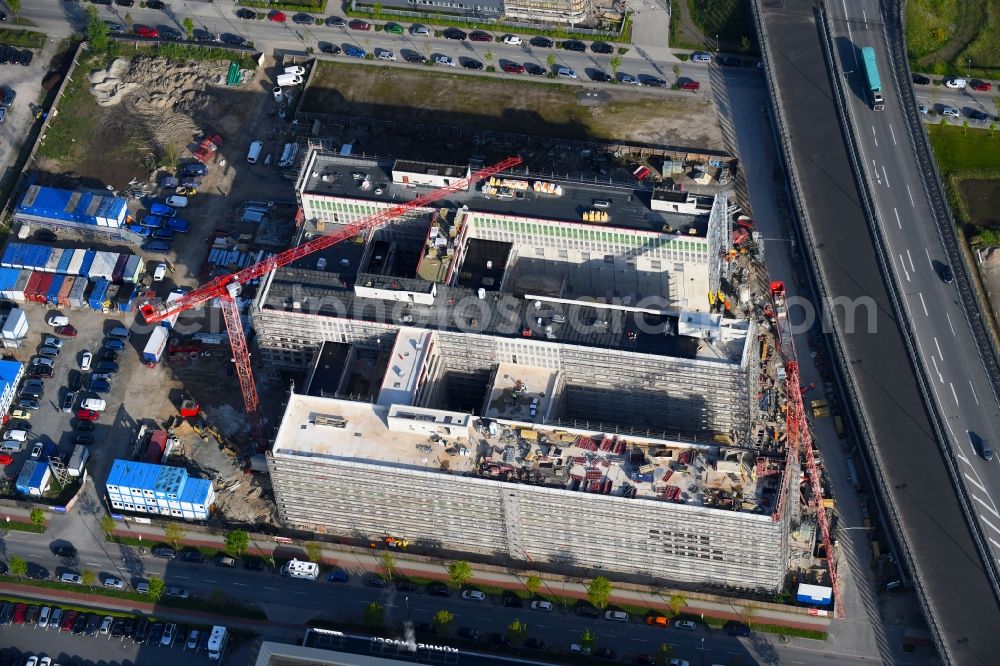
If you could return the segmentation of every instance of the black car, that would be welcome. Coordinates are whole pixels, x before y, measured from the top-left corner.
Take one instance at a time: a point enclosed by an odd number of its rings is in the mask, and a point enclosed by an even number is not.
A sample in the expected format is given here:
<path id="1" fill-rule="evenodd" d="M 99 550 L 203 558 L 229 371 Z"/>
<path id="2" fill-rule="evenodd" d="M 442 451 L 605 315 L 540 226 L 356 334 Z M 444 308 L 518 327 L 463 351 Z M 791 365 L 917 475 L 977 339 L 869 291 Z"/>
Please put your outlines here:
<path id="1" fill-rule="evenodd" d="M 89 615 L 85 613 L 80 613 L 75 619 L 71 629 L 74 635 L 80 635 L 85 632 L 89 619 Z"/>
<path id="2" fill-rule="evenodd" d="M 115 4 L 119 6 L 126 7 L 134 7 L 134 0 L 115 0 Z"/>
<path id="3" fill-rule="evenodd" d="M 532 649 L 536 649 L 541 650 L 545 649 L 546 645 L 545 641 L 535 638 L 528 638 L 525 642 L 525 646 Z"/>
<path id="4" fill-rule="evenodd" d="M 590 48 L 594 53 L 603 54 L 610 54 L 614 52 L 614 47 L 606 42 L 602 42 L 598 41 L 592 43 Z"/>
<path id="5" fill-rule="evenodd" d="M 31 563 L 28 563 L 26 573 L 27 577 L 37 580 L 48 580 L 50 576 L 49 570 L 39 565 Z"/>
<path id="6" fill-rule="evenodd" d="M 33 57 L 33 52 L 25 48 L 20 54 L 18 62 L 23 66 L 28 66 L 31 64 Z"/>
<path id="7" fill-rule="evenodd" d="M 124 632 L 124 621 L 121 617 L 113 621 L 111 628 L 111 635 L 114 637 L 121 637 Z"/>
<path id="8" fill-rule="evenodd" d="M 118 353 L 113 350 L 105 350 L 98 359 L 101 361 L 109 361 L 114 362 L 118 360 Z"/>
<path id="9" fill-rule="evenodd" d="M 947 284 L 953 283 L 954 277 L 952 270 L 948 264 L 942 263 L 938 267 L 938 273 L 941 280 Z"/>
<path id="10" fill-rule="evenodd" d="M 194 563 L 204 563 L 206 558 L 201 551 L 192 549 L 182 551 L 181 556 L 182 561 Z"/>
<path id="11" fill-rule="evenodd" d="M 977 109 L 966 109 L 966 114 L 970 119 L 983 121 L 985 120 L 989 120 L 990 116 L 986 113 Z"/>
<path id="12" fill-rule="evenodd" d="M 211 32 L 205 29 L 198 28 L 193 30 L 193 36 L 196 41 L 203 42 L 213 42 L 218 40 L 218 36 Z"/>
<path id="13" fill-rule="evenodd" d="M 156 28 L 162 38 L 174 40 L 180 40 L 182 36 L 180 31 L 168 26 L 158 25 Z"/>
<path id="14" fill-rule="evenodd" d="M 174 644 L 183 647 L 186 645 L 189 633 L 189 628 L 185 625 L 177 625 L 175 632 Z"/>
<path id="15" fill-rule="evenodd" d="M 457 28 L 448 28 L 442 33 L 445 38 L 453 40 L 467 40 L 467 33 Z"/>
<path id="16" fill-rule="evenodd" d="M 426 590 L 428 595 L 440 597 L 451 597 L 451 592 L 447 585 L 443 583 L 434 583 L 427 585 Z"/>
<path id="17" fill-rule="evenodd" d="M 78 391 L 82 386 L 82 374 L 76 370 L 70 370 L 68 374 L 68 389 L 71 391 Z"/>
<path id="18" fill-rule="evenodd" d="M 128 638 L 132 638 L 136 630 L 136 622 L 135 618 L 130 617 L 125 619 L 123 631 L 123 637 Z"/>
<path id="19" fill-rule="evenodd" d="M 383 588 L 387 585 L 385 579 L 380 576 L 376 574 L 369 574 L 364 577 L 364 584 L 369 587 L 376 588 Z"/>
<path id="20" fill-rule="evenodd" d="M 160 644 L 164 631 L 164 624 L 159 622 L 150 622 L 149 643 L 154 646 Z"/>
<path id="21" fill-rule="evenodd" d="M 594 656 L 605 659 L 614 659 L 616 655 L 615 651 L 610 648 L 604 647 L 599 647 L 593 650 Z"/>
<path id="22" fill-rule="evenodd" d="M 253 10 L 242 8 L 236 11 L 236 15 L 239 19 L 252 20 L 256 18 L 256 14 Z"/>
<path id="23" fill-rule="evenodd" d="M 604 83 L 612 81 L 612 77 L 607 73 L 602 70 L 593 70 L 588 73 L 592 81 Z"/>
<path id="24" fill-rule="evenodd" d="M 405 61 L 420 64 L 426 62 L 427 58 L 422 54 L 415 51 L 408 51 L 403 52 L 403 56 Z"/>
<path id="25" fill-rule="evenodd" d="M 303 13 L 298 13 L 293 16 L 292 19 L 294 23 L 302 25 L 310 25 L 314 24 L 314 19 L 311 15 Z"/>
<path id="26" fill-rule="evenodd" d="M 502 601 L 502 605 L 506 607 L 519 608 L 523 606 L 523 600 L 513 592 L 508 591 L 503 593 Z"/>
<path id="27" fill-rule="evenodd" d="M 575 613 L 579 616 L 594 618 L 601 618 L 601 611 L 594 606 L 586 602 L 578 602 L 574 608 Z"/>
<path id="28" fill-rule="evenodd" d="M 338 55 L 343 51 L 339 46 L 325 42 L 321 42 L 319 47 L 320 47 L 321 52 L 332 55 Z"/>
<path id="29" fill-rule="evenodd" d="M 730 621 L 725 623 L 723 627 L 724 632 L 729 636 L 748 637 L 751 635 L 751 631 L 747 625 L 737 622 Z"/>
<path id="30" fill-rule="evenodd" d="M 740 58 L 733 56 L 720 56 L 718 59 L 719 64 L 723 66 L 732 67 L 738 67 L 742 64 Z"/>
<path id="31" fill-rule="evenodd" d="M 246 43 L 246 39 L 241 36 L 230 33 L 224 33 L 220 35 L 220 41 L 223 43 L 236 46 L 244 46 Z"/>
<path id="32" fill-rule="evenodd" d="M 44 390 L 40 387 L 26 387 L 19 392 L 18 397 L 22 398 L 35 399 L 41 399 L 44 395 Z"/>
<path id="33" fill-rule="evenodd" d="M 543 48 L 552 48 L 554 45 L 554 41 L 548 38 L 540 36 L 536 36 L 529 40 L 530 45 L 533 46 Z"/>
<path id="34" fill-rule="evenodd" d="M 495 633 L 491 633 L 488 637 L 488 642 L 493 645 L 499 647 L 503 647 L 511 645 L 511 639 L 505 634 Z"/>
<path id="35" fill-rule="evenodd" d="M 53 552 L 56 556 L 69 559 L 76 558 L 78 554 L 77 549 L 71 545 L 62 545 L 53 548 Z"/>
<path id="36" fill-rule="evenodd" d="M 102 620 L 101 616 L 95 614 L 91 615 L 88 614 L 85 632 L 89 636 L 95 636 L 98 632 Z"/>
<path id="37" fill-rule="evenodd" d="M 929 77 L 919 74 L 913 74 L 912 78 L 912 82 L 917 85 L 928 85 L 931 83 L 931 79 Z"/>
<path id="38" fill-rule="evenodd" d="M 76 392 L 71 391 L 66 393 L 63 399 L 61 407 L 63 412 L 71 412 L 75 401 L 76 396 Z"/>
<path id="39" fill-rule="evenodd" d="M 461 61 L 462 66 L 467 69 L 474 70 L 482 70 L 484 67 L 483 63 L 475 59 L 469 58 L 463 58 Z"/>
<path id="40" fill-rule="evenodd" d="M 43 366 L 33 366 L 29 372 L 29 376 L 33 378 L 51 378 L 53 375 L 53 370 L 51 367 Z"/>
<path id="41" fill-rule="evenodd" d="M 155 9 L 162 10 L 166 7 L 165 3 L 160 0 L 148 0 L 146 3 L 146 8 L 151 9 Z"/>
<path id="42" fill-rule="evenodd" d="M 263 571 L 265 567 L 264 562 L 261 558 L 252 556 L 244 558 L 244 569 L 252 571 Z"/>
<path id="43" fill-rule="evenodd" d="M 95 440 L 93 435 L 84 433 L 76 435 L 74 439 L 74 444 L 79 445 L 88 446 L 93 444 Z"/>
<path id="44" fill-rule="evenodd" d="M 576 40 L 564 40 L 562 43 L 562 48 L 566 50 L 577 52 L 586 52 L 586 46 L 583 42 Z"/>
<path id="45" fill-rule="evenodd" d="M 92 431 L 94 430 L 94 423 L 91 421 L 79 419 L 75 423 L 74 428 L 79 431 L 83 432 Z"/>
<path id="46" fill-rule="evenodd" d="M 660 78 L 651 76 L 642 76 L 641 79 L 642 84 L 647 86 L 656 87 L 664 87 L 667 85 L 666 81 Z"/>
<path id="47" fill-rule="evenodd" d="M 427 622 L 419 622 L 415 627 L 415 632 L 425 634 L 437 634 L 437 628 L 434 624 Z"/>
<path id="48" fill-rule="evenodd" d="M 12 48 L 5 45 L 0 45 L 0 64 L 4 64 L 9 63 L 14 52 Z"/>
<path id="49" fill-rule="evenodd" d="M 146 639 L 149 628 L 149 621 L 145 618 L 139 618 L 136 624 L 134 632 L 132 635 L 133 640 L 137 643 L 141 643 Z"/>
<path id="50" fill-rule="evenodd" d="M 530 75 L 539 76 L 543 76 L 547 73 L 544 67 L 534 63 L 525 63 L 524 66 L 526 72 Z"/>
<path id="51" fill-rule="evenodd" d="M 176 556 L 176 552 L 173 548 L 165 547 L 156 547 L 151 550 L 152 555 L 159 558 L 168 559 L 174 559 Z"/>
<path id="52" fill-rule="evenodd" d="M 467 627 L 460 627 L 457 633 L 459 637 L 475 640 L 479 640 L 482 636 L 481 632 L 476 629 Z"/>
<path id="53" fill-rule="evenodd" d="M 117 363 L 112 361 L 102 361 L 95 367 L 95 372 L 101 374 L 115 374 L 119 371 L 119 367 Z"/>

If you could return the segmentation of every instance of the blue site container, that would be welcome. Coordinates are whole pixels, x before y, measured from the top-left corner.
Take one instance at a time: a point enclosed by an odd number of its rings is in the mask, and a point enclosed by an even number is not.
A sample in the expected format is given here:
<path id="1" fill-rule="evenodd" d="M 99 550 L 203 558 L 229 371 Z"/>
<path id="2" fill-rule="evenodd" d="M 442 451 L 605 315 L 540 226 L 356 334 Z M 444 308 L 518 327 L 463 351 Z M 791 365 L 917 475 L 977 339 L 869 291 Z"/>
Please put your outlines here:
<path id="1" fill-rule="evenodd" d="M 89 277 L 89 273 L 96 256 L 96 251 L 92 250 L 87 250 L 80 268 L 80 276 L 85 277 Z"/>
<path id="2" fill-rule="evenodd" d="M 49 304 L 58 306 L 58 296 L 62 288 L 65 279 L 65 275 L 55 275 L 46 294 L 46 302 Z"/>
<path id="3" fill-rule="evenodd" d="M 62 274 L 68 273 L 69 266 L 72 261 L 74 253 L 74 250 L 70 249 L 65 251 L 64 251 L 58 264 L 56 270 L 57 273 Z"/>
<path id="4" fill-rule="evenodd" d="M 103 305 L 110 283 L 108 280 L 101 278 L 96 281 L 88 299 L 88 303 L 91 308 L 95 310 L 103 310 Z"/>

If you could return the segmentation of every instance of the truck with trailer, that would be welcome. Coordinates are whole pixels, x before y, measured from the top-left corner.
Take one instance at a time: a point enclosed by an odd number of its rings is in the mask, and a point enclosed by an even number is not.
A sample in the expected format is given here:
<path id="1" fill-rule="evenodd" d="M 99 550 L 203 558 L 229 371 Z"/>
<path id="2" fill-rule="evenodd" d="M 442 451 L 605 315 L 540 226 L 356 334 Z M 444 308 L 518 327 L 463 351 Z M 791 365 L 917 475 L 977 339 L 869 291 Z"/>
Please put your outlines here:
<path id="1" fill-rule="evenodd" d="M 162 326 L 156 326 L 151 333 L 150 337 L 146 344 L 142 353 L 142 361 L 148 367 L 152 368 L 159 362 L 166 347 L 168 339 L 168 331 L 166 327 Z"/>
<path id="2" fill-rule="evenodd" d="M 862 52 L 864 65 L 870 102 L 873 110 L 880 111 L 884 109 L 884 98 L 882 92 L 882 88 L 877 67 L 875 51 L 872 47 L 863 47 Z"/>

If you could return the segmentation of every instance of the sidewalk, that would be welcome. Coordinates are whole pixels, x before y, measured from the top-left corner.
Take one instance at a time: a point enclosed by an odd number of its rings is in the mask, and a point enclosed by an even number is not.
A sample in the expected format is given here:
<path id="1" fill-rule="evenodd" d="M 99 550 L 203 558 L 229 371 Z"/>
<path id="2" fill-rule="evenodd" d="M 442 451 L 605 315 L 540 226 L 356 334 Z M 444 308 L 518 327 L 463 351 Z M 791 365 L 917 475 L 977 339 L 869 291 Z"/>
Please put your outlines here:
<path id="1" fill-rule="evenodd" d="M 685 614 L 729 620 L 745 621 L 746 607 L 753 607 L 753 622 L 761 624 L 771 624 L 827 632 L 830 626 L 830 618 L 803 614 L 800 609 L 787 611 L 764 607 L 760 604 L 735 600 L 731 603 L 692 593 L 685 593 L 686 604 L 680 611 Z M 338 553 L 327 547 L 322 550 L 321 562 L 326 565 L 336 565 L 356 575 L 366 573 L 381 573 L 383 568 L 379 558 L 384 551 L 367 551 L 345 545 Z M 613 582 L 614 588 L 608 603 L 651 608 L 665 611 L 669 606 L 672 590 L 651 588 L 623 589 L 623 584 Z M 399 551 L 391 551 L 395 562 L 394 572 L 405 576 L 448 581 L 447 562 L 422 561 L 429 558 L 418 558 Z M 473 575 L 469 584 L 494 587 L 509 590 L 524 590 L 524 580 L 530 574 L 519 575 L 498 571 L 484 570 L 473 565 Z M 581 600 L 587 598 L 586 584 L 550 574 L 538 574 L 542 581 L 542 591 L 550 595 Z M 118 529 L 115 536 L 138 538 L 152 546 L 163 541 L 163 530 L 150 525 L 140 525 L 141 529 Z M 220 535 L 201 534 L 183 539 L 183 545 L 220 550 L 224 549 L 224 537 Z M 266 536 L 251 535 L 248 555 L 272 556 L 276 547 L 283 546 Z M 290 548 L 298 550 L 299 546 L 291 545 Z"/>

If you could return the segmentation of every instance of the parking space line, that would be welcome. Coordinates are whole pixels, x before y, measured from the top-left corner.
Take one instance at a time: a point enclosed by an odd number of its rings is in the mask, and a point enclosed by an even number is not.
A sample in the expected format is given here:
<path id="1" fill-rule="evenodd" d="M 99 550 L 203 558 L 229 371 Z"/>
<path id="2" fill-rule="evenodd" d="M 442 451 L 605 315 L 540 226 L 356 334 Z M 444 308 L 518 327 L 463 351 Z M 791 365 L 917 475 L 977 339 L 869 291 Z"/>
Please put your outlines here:
<path id="1" fill-rule="evenodd" d="M 979 514 L 979 517 L 982 522 L 988 526 L 994 531 L 1000 534 L 1000 530 L 988 520 L 981 515 L 983 514 Z"/>
<path id="2" fill-rule="evenodd" d="M 993 515 L 1000 519 L 1000 513 L 976 495 L 973 495 L 973 499 L 980 503 L 984 507 L 988 509 Z"/>
<path id="3" fill-rule="evenodd" d="M 978 481 L 974 479 L 966 473 L 962 475 L 964 475 L 966 479 L 974 485 L 980 490 L 985 493 L 989 493 L 988 492 L 985 487 L 981 485 Z"/>

